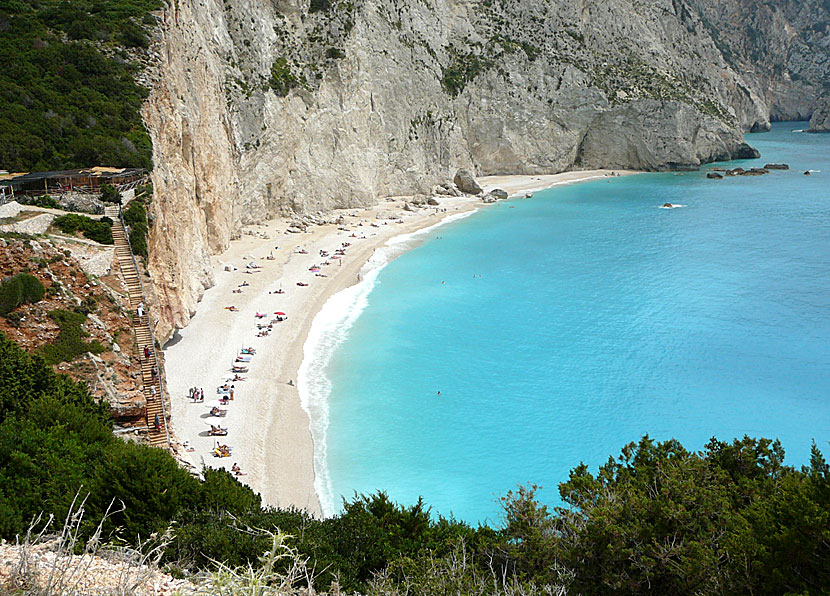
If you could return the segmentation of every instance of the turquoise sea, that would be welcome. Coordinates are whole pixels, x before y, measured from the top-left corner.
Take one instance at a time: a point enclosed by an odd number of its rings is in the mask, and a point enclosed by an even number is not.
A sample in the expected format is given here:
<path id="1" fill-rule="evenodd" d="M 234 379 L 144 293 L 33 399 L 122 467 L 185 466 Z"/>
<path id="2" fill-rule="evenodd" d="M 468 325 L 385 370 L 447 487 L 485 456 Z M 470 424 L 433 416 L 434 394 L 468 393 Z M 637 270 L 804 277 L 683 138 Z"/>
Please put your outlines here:
<path id="1" fill-rule="evenodd" d="M 748 167 L 771 162 L 788 162 L 792 169 L 763 176 L 707 180 L 703 172 L 646 174 L 559 187 L 536 193 L 533 198 L 506 201 L 399 243 L 419 245 L 366 276 L 368 280 L 326 307 L 307 345 L 304 400 L 312 416 L 319 493 L 329 514 L 340 507 L 342 497 L 384 489 L 396 500 L 409 505 L 422 495 L 435 512 L 473 522 L 499 522 L 498 497 L 521 482 L 542 484 L 541 499 L 558 504 L 557 486 L 581 460 L 594 468 L 646 433 L 657 439 L 678 438 L 689 449 L 700 450 L 712 435 L 725 440 L 746 434 L 781 439 L 790 464 L 807 463 L 812 438 L 830 456 L 830 136 L 792 133 L 807 123 L 784 123 L 746 139 L 763 153 L 761 159 L 719 165 Z M 660 209 L 665 202 L 686 205 L 676 209 Z"/>

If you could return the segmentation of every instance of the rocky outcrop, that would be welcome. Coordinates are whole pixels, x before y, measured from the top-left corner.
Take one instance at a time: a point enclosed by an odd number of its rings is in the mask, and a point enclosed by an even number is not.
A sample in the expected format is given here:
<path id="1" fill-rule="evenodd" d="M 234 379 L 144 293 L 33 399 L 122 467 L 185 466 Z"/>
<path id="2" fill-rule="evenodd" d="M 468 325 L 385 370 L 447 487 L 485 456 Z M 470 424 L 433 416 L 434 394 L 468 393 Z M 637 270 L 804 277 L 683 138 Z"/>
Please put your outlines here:
<path id="1" fill-rule="evenodd" d="M 42 234 L 48 230 L 55 218 L 55 215 L 49 213 L 37 214 L 27 213 L 32 217 L 23 217 L 18 215 L 19 220 L 8 224 L 0 225 L 0 231 L 24 234 L 31 234 L 33 235 Z"/>
<path id="2" fill-rule="evenodd" d="M 810 119 L 808 132 L 830 132 L 830 96 L 824 96 L 819 102 Z"/>
<path id="3" fill-rule="evenodd" d="M 476 180 L 472 173 L 468 170 L 464 169 L 459 169 L 455 175 L 454 180 L 455 184 L 461 192 L 472 195 L 482 194 L 483 190 Z"/>
<path id="4" fill-rule="evenodd" d="M 652 100 L 642 100 L 604 111 L 592 123 L 580 147 L 578 162 L 585 168 L 611 168 L 652 170 L 697 168 L 702 163 L 731 159 L 732 153 L 742 145 L 742 135 L 738 130 L 713 117 L 700 116 L 689 104 Z M 613 136 L 616 142 L 608 143 Z"/>
<path id="5" fill-rule="evenodd" d="M 168 5 L 160 16 L 162 28 L 151 50 L 158 62 L 144 116 L 154 144 L 154 186 L 149 266 L 160 302 L 157 330 L 162 338 L 186 324 L 204 290 L 212 284 L 208 257 L 224 249 L 243 225 L 281 213 L 306 213 L 373 204 L 380 196 L 426 194 L 462 168 L 474 175 L 553 173 L 577 167 L 605 167 L 659 170 L 696 167 L 705 162 L 744 155 L 742 131 L 768 129 L 770 115 L 812 113 L 814 84 L 798 83 L 789 72 L 826 78 L 826 51 L 817 41 L 821 32 L 806 32 L 804 23 L 817 11 L 818 0 L 808 0 L 800 9 L 766 2 L 755 18 L 736 1 L 678 0 L 643 3 L 548 0 L 517 0 L 507 3 L 448 0 L 331 0 L 323 10 L 309 12 L 308 0 L 253 3 L 236 0 L 182 0 Z M 736 26 L 745 11 L 753 22 L 773 40 L 759 57 L 782 51 L 788 60 L 772 69 L 750 56 L 758 48 L 747 44 L 748 29 Z"/>

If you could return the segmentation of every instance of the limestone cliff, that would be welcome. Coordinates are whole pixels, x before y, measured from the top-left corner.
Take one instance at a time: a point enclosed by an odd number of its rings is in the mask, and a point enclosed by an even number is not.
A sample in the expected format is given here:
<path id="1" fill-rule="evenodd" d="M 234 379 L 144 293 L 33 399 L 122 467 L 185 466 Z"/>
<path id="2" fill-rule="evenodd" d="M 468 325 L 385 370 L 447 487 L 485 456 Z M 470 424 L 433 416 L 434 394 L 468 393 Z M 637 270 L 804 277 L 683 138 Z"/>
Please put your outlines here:
<path id="1" fill-rule="evenodd" d="M 770 118 L 808 114 L 827 69 L 824 30 L 804 32 L 806 19 L 821 12 L 819 0 L 808 0 L 803 10 L 758 8 L 757 27 L 769 29 L 774 51 L 787 50 L 784 66 L 759 64 L 741 46 L 749 32 L 724 33 L 748 2 L 732 0 L 727 11 L 715 0 L 474 0 L 170 0 L 154 50 L 159 60 L 155 82 L 144 115 L 154 143 L 154 197 L 150 268 L 162 306 L 158 330 L 162 337 L 185 325 L 204 289 L 211 284 L 207 257 L 223 249 L 243 224 L 288 211 L 307 212 L 372 203 L 384 195 L 426 192 L 436 183 L 451 179 L 456 167 L 467 167 L 479 174 L 556 172 L 572 168 L 610 166 L 653 170 L 696 166 L 703 162 L 728 158 L 741 146 L 743 130 L 767 128 Z M 792 83 L 796 66 L 805 75 L 801 84 Z"/>
<path id="2" fill-rule="evenodd" d="M 824 96 L 819 102 L 815 109 L 809 122 L 809 128 L 808 132 L 830 132 L 830 96 Z"/>

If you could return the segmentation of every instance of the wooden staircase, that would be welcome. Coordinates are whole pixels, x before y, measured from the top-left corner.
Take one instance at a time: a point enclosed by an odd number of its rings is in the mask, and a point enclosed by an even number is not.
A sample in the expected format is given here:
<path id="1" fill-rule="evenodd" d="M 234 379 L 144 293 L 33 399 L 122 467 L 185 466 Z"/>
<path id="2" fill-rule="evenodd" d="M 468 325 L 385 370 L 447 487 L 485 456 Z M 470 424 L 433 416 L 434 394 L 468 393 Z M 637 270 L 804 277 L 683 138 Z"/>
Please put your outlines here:
<path id="1" fill-rule="evenodd" d="M 161 380 L 161 370 L 156 355 L 156 348 L 151 324 L 138 268 L 125 229 L 119 206 L 106 206 L 105 215 L 113 220 L 112 230 L 116 256 L 123 279 L 128 291 L 130 305 L 133 316 L 133 327 L 139 352 L 138 356 L 141 363 L 141 371 L 142 391 L 147 403 L 145 422 L 149 444 L 169 449 L 170 445 L 167 419 Z M 137 309 L 140 304 L 144 304 L 144 315 L 139 318 Z M 149 357 L 145 357 L 145 348 L 149 349 Z M 159 426 L 155 425 L 158 416 Z"/>

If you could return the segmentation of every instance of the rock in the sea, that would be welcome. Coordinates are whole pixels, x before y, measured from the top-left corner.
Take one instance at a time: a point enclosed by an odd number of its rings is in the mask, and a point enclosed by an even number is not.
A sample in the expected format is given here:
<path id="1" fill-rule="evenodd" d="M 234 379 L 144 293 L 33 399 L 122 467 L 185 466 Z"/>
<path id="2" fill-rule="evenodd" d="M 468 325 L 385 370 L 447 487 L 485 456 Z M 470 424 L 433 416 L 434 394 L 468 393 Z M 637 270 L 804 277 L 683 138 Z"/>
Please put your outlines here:
<path id="1" fill-rule="evenodd" d="M 501 200 L 507 199 L 509 195 L 506 191 L 502 189 L 497 188 L 490 191 L 489 194 L 495 197 L 496 199 Z"/>
<path id="2" fill-rule="evenodd" d="M 830 96 L 825 96 L 819 100 L 817 107 L 814 110 L 809 122 L 809 127 L 807 132 L 815 133 L 822 132 L 830 132 Z"/>
<path id="3" fill-rule="evenodd" d="M 533 192 L 532 192 L 529 191 L 524 193 L 523 198 L 529 198 L 533 197 Z"/>
<path id="4" fill-rule="evenodd" d="M 770 163 L 771 164 L 766 164 L 763 169 L 770 170 L 774 169 L 775 170 L 789 170 L 789 168 L 788 164 L 784 164 Z"/>
<path id="5" fill-rule="evenodd" d="M 811 175 L 811 173 L 808 169 L 808 171 L 806 171 L 805 170 L 804 175 L 808 175 L 807 176 Z"/>
<path id="6" fill-rule="evenodd" d="M 468 170 L 464 169 L 459 169 L 455 175 L 454 182 L 461 192 L 468 194 L 475 195 L 481 194 L 483 191 L 480 185 L 476 181 L 472 173 Z"/>
<path id="7" fill-rule="evenodd" d="M 768 170 L 759 168 L 752 168 L 749 170 L 743 171 L 739 174 L 742 176 L 758 176 L 770 173 Z"/>
<path id="8" fill-rule="evenodd" d="M 706 177 L 710 179 L 722 179 L 723 175 L 719 173 L 715 172 L 710 172 L 706 174 Z"/>
<path id="9" fill-rule="evenodd" d="M 744 169 L 739 167 L 729 170 L 725 170 L 725 175 L 730 176 L 734 176 L 741 175 L 744 173 Z"/>
<path id="10" fill-rule="evenodd" d="M 731 152 L 731 159 L 756 159 L 761 156 L 759 151 L 753 147 L 748 144 L 744 142 L 739 145 L 736 149 Z"/>

